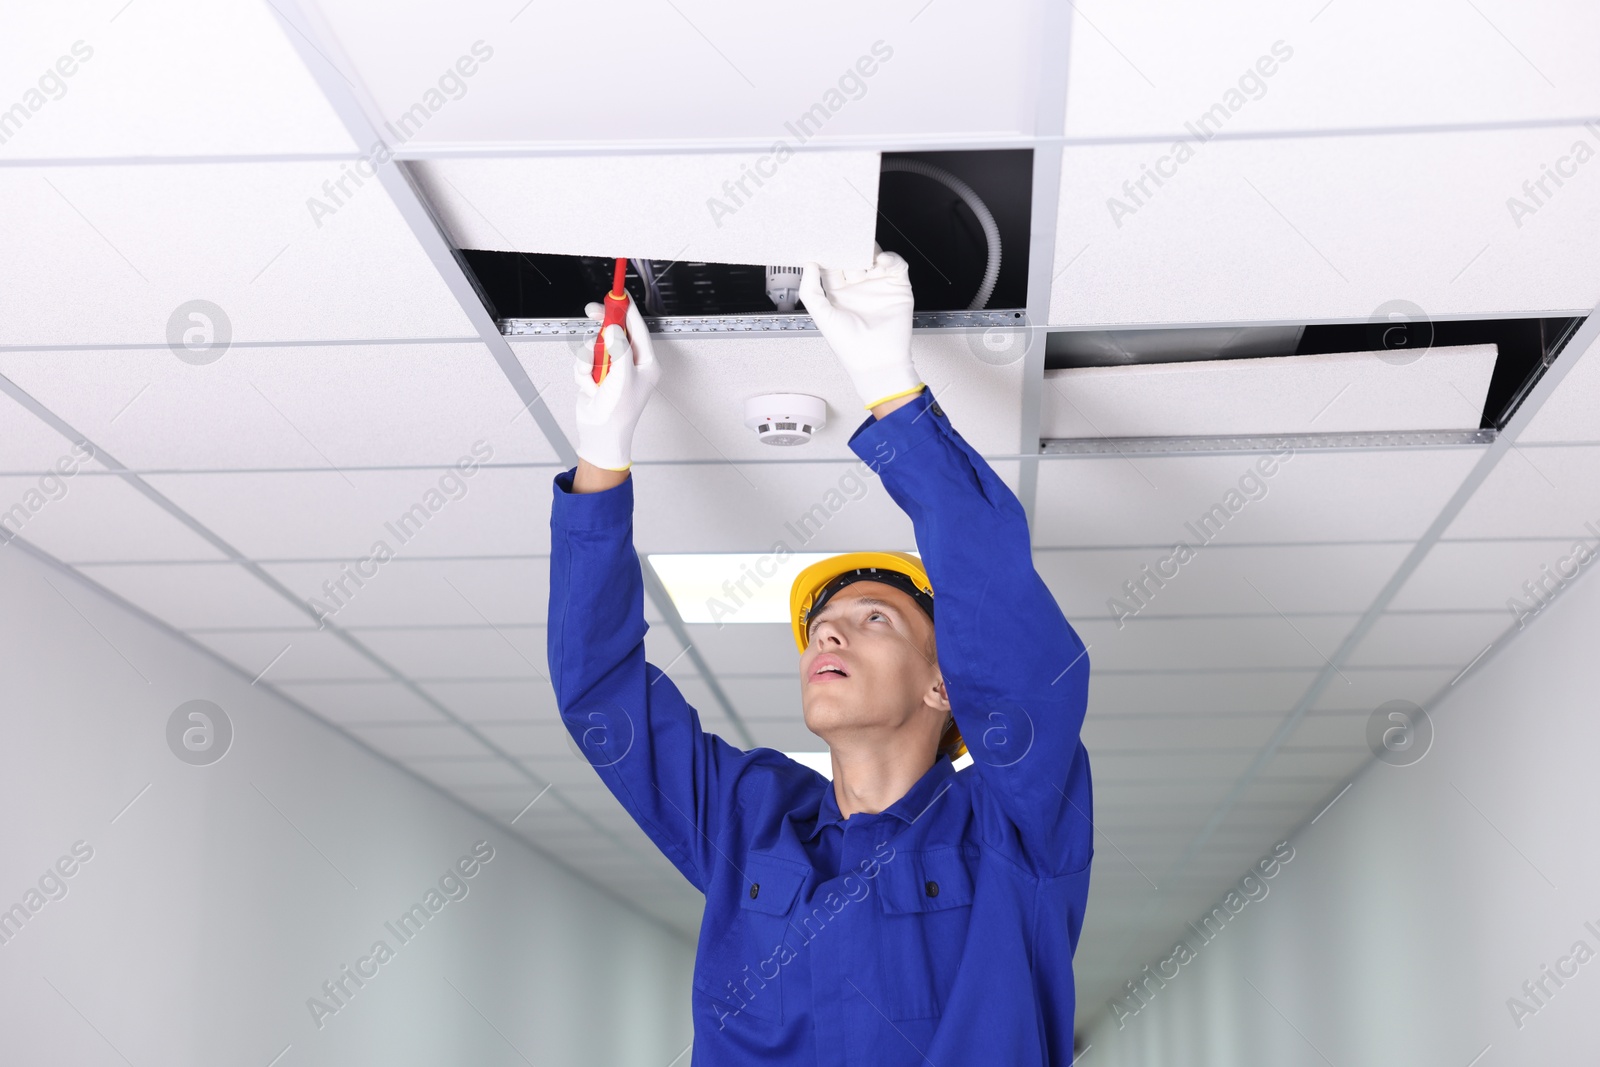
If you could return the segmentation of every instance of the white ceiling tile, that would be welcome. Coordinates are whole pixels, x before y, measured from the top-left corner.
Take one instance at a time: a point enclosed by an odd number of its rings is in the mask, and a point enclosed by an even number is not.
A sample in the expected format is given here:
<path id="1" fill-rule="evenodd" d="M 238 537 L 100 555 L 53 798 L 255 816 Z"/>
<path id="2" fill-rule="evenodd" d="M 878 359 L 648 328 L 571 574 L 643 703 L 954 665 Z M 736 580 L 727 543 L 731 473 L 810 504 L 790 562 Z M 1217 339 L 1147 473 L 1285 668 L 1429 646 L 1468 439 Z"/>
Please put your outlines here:
<path id="1" fill-rule="evenodd" d="M 545 627 L 505 626 L 439 629 L 352 629 L 355 636 L 410 678 L 544 678 L 548 673 Z"/>
<path id="2" fill-rule="evenodd" d="M 359 678 L 378 679 L 387 677 L 384 671 L 328 630 L 304 630 L 218 631 L 192 632 L 191 636 L 241 667 L 253 677 L 258 676 L 269 682 Z"/>
<path id="3" fill-rule="evenodd" d="M 529 717 L 526 721 L 514 723 L 496 722 L 480 722 L 474 725 L 489 739 L 517 758 L 533 763 L 566 749 L 574 743 L 563 721 L 552 712 L 548 717 Z"/>
<path id="4" fill-rule="evenodd" d="M 1403 143 L 1389 136 L 1219 141 L 1197 146 L 1186 163 L 1173 164 L 1163 145 L 1117 144 L 1066 148 L 1049 316 L 1052 324 L 1127 324 L 1383 318 L 1396 300 L 1421 308 L 1424 314 L 1484 317 L 1592 308 L 1600 297 L 1600 183 L 1570 181 L 1530 214 L 1513 217 L 1506 200 L 1521 196 L 1524 181 L 1541 177 L 1541 165 L 1568 155 L 1581 135 L 1595 153 L 1600 133 L 1548 128 L 1411 135 Z M 1160 187 L 1147 183 L 1148 196 L 1124 190 L 1146 163 L 1175 171 Z M 1407 166 L 1395 167 L 1397 146 L 1405 151 Z"/>
<path id="5" fill-rule="evenodd" d="M 838 268 L 865 269 L 873 262 L 880 155 L 877 151 L 799 152 L 781 163 L 782 180 L 768 186 L 747 153 L 723 153 L 440 159 L 417 162 L 413 171 L 457 248 L 593 256 L 626 255 L 668 261 L 686 260 L 743 264 L 800 264 L 811 261 Z"/>
<path id="6" fill-rule="evenodd" d="M 0 424 L 6 431 L 0 435 L 0 472 L 36 474 L 53 469 L 58 473 L 82 470 L 86 467 L 99 470 L 104 468 L 95 458 L 80 458 L 88 454 L 86 449 L 78 449 L 57 431 L 22 407 L 8 395 L 0 392 Z M 0 357 L 0 374 L 6 369 Z"/>
<path id="7" fill-rule="evenodd" d="M 87 564 L 76 568 L 88 577 L 180 630 L 208 627 L 269 627 L 302 628 L 309 633 L 315 628 L 311 618 L 243 568 L 231 562 L 213 563 L 107 565 Z"/>
<path id="8" fill-rule="evenodd" d="M 1089 715 L 1098 717 L 1230 713 L 1287 713 L 1307 690 L 1317 674 L 1316 669 L 1277 669 L 1266 671 L 1159 670 L 1113 673 L 1097 668 L 1091 652 Z"/>
<path id="9" fill-rule="evenodd" d="M 633 536 L 636 547 L 642 552 L 832 552 L 871 547 L 915 550 L 915 538 L 910 519 L 895 505 L 877 477 L 859 463 L 735 466 L 723 462 L 641 470 L 634 474 L 635 516 Z"/>
<path id="10" fill-rule="evenodd" d="M 464 314 L 385 192 L 370 180 L 331 215 L 314 219 L 306 206 L 340 170 L 331 162 L 0 168 L 0 201 L 7 240 L 0 248 L 0 272 L 12 282 L 0 342 L 21 345 L 131 343 L 169 345 L 169 328 L 207 330 L 205 343 L 278 340 L 460 337 L 473 335 Z M 189 318 L 187 303 L 206 300 L 220 309 L 227 326 L 211 311 L 209 324 Z M 234 352 L 212 348 L 183 351 L 189 358 L 228 360 Z M 365 390 L 348 398 L 352 412 L 364 403 Z"/>
<path id="11" fill-rule="evenodd" d="M 540 722 L 559 721 L 557 707 L 552 686 L 546 679 L 509 680 L 484 678 L 467 680 L 433 680 L 419 682 L 422 688 L 445 705 L 458 716 L 474 724 Z"/>
<path id="12" fill-rule="evenodd" d="M 1561 441 L 1600 441 L 1600 341 L 1595 341 L 1584 353 L 1567 348 L 1558 358 L 1561 362 L 1576 361 L 1518 436 L 1518 443 Z"/>
<path id="13" fill-rule="evenodd" d="M 1546 447 L 1513 447 L 1497 464 L 1444 533 L 1449 538 L 1500 538 L 1581 537 L 1592 542 L 1600 525 L 1600 446 Z"/>
<path id="14" fill-rule="evenodd" d="M 489 755 L 480 759 L 464 757 L 436 758 L 414 758 L 405 761 L 406 766 L 423 777 L 446 789 L 494 786 L 514 786 L 530 782 L 529 778 L 498 756 Z"/>
<path id="15" fill-rule="evenodd" d="M 269 5 L 207 2 L 203 0 L 148 0 L 131 8 L 111 2 L 11 5 L 6 12 L 7 31 L 0 38 L 0 68 L 19 73 L 17 96 L 38 87 L 39 101 L 21 97 L 30 112 L 0 148 L 0 158 L 57 158 L 291 152 L 353 152 L 354 144 L 279 27 Z"/>
<path id="16" fill-rule="evenodd" d="M 1186 526 L 1229 542 L 1415 539 L 1426 530 L 1487 445 L 1449 449 L 1401 449 L 1381 451 L 1324 451 L 1300 449 L 1284 459 L 1261 455 L 1071 456 L 1041 461 L 1033 540 L 1036 546 L 1113 546 L 1131 543 L 1172 546 L 1181 540 L 1204 554 L 1204 540 Z M 1234 510 L 1218 532 L 1216 522 L 1200 530 L 1200 518 L 1218 507 Z M 1274 459 L 1271 475 L 1262 478 L 1257 462 Z"/>
<path id="17" fill-rule="evenodd" d="M 1092 673 L 1096 666 L 1110 669 L 1295 667 L 1316 668 L 1323 666 L 1355 623 L 1357 615 L 1281 617 L 1174 619 L 1141 616 L 1127 620 L 1120 629 L 1116 623 L 1101 619 L 1078 620 L 1073 626 L 1087 647 Z"/>
<path id="18" fill-rule="evenodd" d="M 548 587 L 550 567 L 549 557 L 434 560 L 397 557 L 381 567 L 358 590 L 347 582 L 352 594 L 342 608 L 334 602 L 324 584 L 342 579 L 342 563 L 320 562 L 265 564 L 263 568 L 303 598 L 315 598 L 333 608 L 339 625 L 347 627 L 428 626 L 533 624 L 544 625 L 548 617 Z M 647 600 L 647 619 L 655 613 Z"/>
<path id="19" fill-rule="evenodd" d="M 782 673 L 774 677 L 747 678 L 718 672 L 718 682 L 738 713 L 754 728 L 755 724 L 768 722 L 785 723 L 802 722 L 801 683 L 799 675 L 799 654 L 791 640 L 788 645 L 791 655 Z"/>
<path id="20" fill-rule="evenodd" d="M 1092 695 L 1083 728 L 1083 740 L 1097 766 L 1100 757 L 1112 751 L 1137 752 L 1145 750 L 1178 748 L 1196 753 L 1217 749 L 1248 748 L 1255 751 L 1265 744 L 1285 717 L 1292 702 L 1284 704 L 1281 710 L 1264 713 L 1232 714 L 1175 709 L 1173 714 L 1157 716 L 1122 714 L 1116 707 L 1106 707 Z"/>
<path id="21" fill-rule="evenodd" d="M 325 718 L 341 724 L 379 722 L 446 722 L 440 712 L 399 682 L 387 680 L 320 682 L 275 682 L 277 688 Z"/>
<path id="22" fill-rule="evenodd" d="M 1592 559 L 1596 552 L 1593 535 L 1585 533 L 1580 540 L 1437 541 L 1388 606 L 1396 610 L 1499 610 L 1509 624 L 1518 616 L 1507 602 L 1514 598 L 1531 610 L 1583 569 L 1584 552 Z M 1576 551 L 1580 543 L 1585 552 Z"/>
<path id="23" fill-rule="evenodd" d="M 453 723 L 440 723 L 372 724 L 351 724 L 351 732 L 377 750 L 399 760 L 485 755 L 487 751 L 482 743 Z"/>
<path id="24" fill-rule="evenodd" d="M 1322 746 L 1352 747 L 1366 744 L 1365 731 L 1367 721 L 1374 709 L 1370 707 L 1344 711 L 1313 711 L 1304 716 L 1286 742 L 1286 747 L 1299 747 L 1308 748 Z"/>
<path id="25" fill-rule="evenodd" d="M 1600 17 L 1593 8 L 1557 2 L 1515 4 L 1507 0 L 1483 0 L 1471 5 L 1431 0 L 1398 6 L 1374 0 L 1352 0 L 1328 9 L 1289 7 L 1246 0 L 1179 8 L 1150 0 L 1131 3 L 1094 0 L 1074 6 L 1066 130 L 1074 137 L 1188 135 L 1188 122 L 1206 134 L 1525 121 L 1600 113 L 1600 77 L 1587 51 L 1600 33 Z M 1382 23 L 1385 48 L 1371 48 L 1372 26 Z M 1220 105 L 1207 126 L 1199 127 L 1201 116 Z"/>
<path id="26" fill-rule="evenodd" d="M 776 551 L 833 552 L 889 549 L 918 552 L 915 533 L 909 517 L 894 503 L 878 479 L 860 465 L 786 464 L 753 467 L 716 463 L 636 470 L 634 543 L 640 552 L 751 552 Z M 999 459 L 990 465 L 1014 493 L 1019 463 Z M 717 501 L 714 511 L 704 502 Z"/>
<path id="27" fill-rule="evenodd" d="M 1131 583 L 1147 605 L 1140 614 L 1181 615 L 1201 613 L 1310 612 L 1363 612 L 1408 553 L 1408 544 L 1348 544 L 1297 546 L 1215 545 L 1181 565 L 1161 563 L 1171 548 L 1044 550 L 1035 553 L 1035 565 L 1069 620 L 1093 616 L 1113 616 L 1137 606 L 1125 585 Z M 1119 610 L 1107 602 L 1115 598 L 1126 606 Z"/>
<path id="28" fill-rule="evenodd" d="M 1359 352 L 1046 370 L 1040 433 L 1044 438 L 1068 438 L 1325 433 L 1478 429 L 1496 358 L 1496 345 L 1433 348 L 1404 364 L 1396 363 L 1392 352 Z"/>
<path id="29" fill-rule="evenodd" d="M 146 476 L 153 486 L 248 557 L 270 559 L 340 559 L 383 574 L 382 555 L 416 557 L 466 555 L 519 555 L 549 553 L 550 475 L 547 469 L 479 467 L 469 480 L 450 470 L 267 472 L 160 474 Z M 353 587 L 348 601 L 353 603 L 361 593 Z M 340 568 L 330 564 L 330 579 Z"/>
<path id="30" fill-rule="evenodd" d="M 633 450 L 635 461 L 694 460 L 807 460 L 837 458 L 852 466 L 865 466 L 847 444 L 852 434 L 873 416 L 863 406 L 837 357 L 820 336 L 758 336 L 732 334 L 652 335 L 653 347 L 662 366 L 662 378 L 640 420 Z M 920 331 L 913 334 L 913 356 L 918 371 L 960 435 L 982 455 L 1018 453 L 1024 362 L 1020 347 L 1011 362 L 1001 362 L 984 348 L 984 331 Z M 590 365 L 593 341 L 574 334 L 566 341 L 515 342 L 513 348 L 570 441 L 576 441 L 574 364 Z M 804 447 L 781 449 L 761 442 L 744 424 L 744 402 L 761 395 L 787 392 L 818 396 L 826 402 L 827 422 Z"/>
<path id="31" fill-rule="evenodd" d="M 96 472 L 100 465 L 77 467 L 77 474 L 64 478 L 55 473 L 28 477 L 0 476 L 0 526 L 19 535 L 66 562 L 196 560 L 222 560 L 221 551 L 118 477 Z"/>
<path id="32" fill-rule="evenodd" d="M 1369 713 L 1380 705 L 1391 700 L 1402 699 L 1425 705 L 1460 672 L 1457 668 L 1426 666 L 1402 668 L 1382 667 L 1365 667 L 1346 665 L 1331 677 L 1311 705 L 1311 712 L 1362 709 Z"/>
<path id="33" fill-rule="evenodd" d="M 1234 781 L 1249 765 L 1260 746 L 1237 746 L 1226 748 L 1204 748 L 1191 750 L 1163 745 L 1160 749 L 1090 751 L 1095 790 L 1108 786 L 1153 782 L 1206 784 L 1219 780 Z"/>
<path id="34" fill-rule="evenodd" d="M 731 672 L 797 673 L 798 656 L 791 628 L 784 624 L 758 624 L 717 626 L 713 624 L 687 624 L 685 628 L 694 646 L 714 673 Z M 648 662 L 663 666 L 671 662 L 683 646 L 668 630 L 651 630 L 646 636 Z M 677 666 L 687 667 L 686 659 Z"/>
<path id="35" fill-rule="evenodd" d="M 1429 665 L 1464 667 L 1515 624 L 1514 616 L 1503 609 L 1496 611 L 1469 612 L 1383 613 L 1351 652 L 1348 662 L 1355 666 Z"/>
<path id="36" fill-rule="evenodd" d="M 809 143 L 853 144 L 896 135 L 949 138 L 953 131 L 969 138 L 1032 132 L 1036 79 L 1033 62 L 974 63 L 971 50 L 976 24 L 962 7 L 934 5 L 924 12 L 825 0 L 797 21 L 782 10 L 752 6 L 661 5 L 625 0 L 612 11 L 616 25 L 628 28 L 608 38 L 608 60 L 630 76 L 612 81 L 591 77 L 592 21 L 575 9 L 535 6 L 509 24 L 506 8 L 482 0 L 423 10 L 399 23 L 379 0 L 320 0 L 318 8 L 372 96 L 377 115 L 399 125 L 408 149 L 478 143 L 651 144 L 683 140 L 754 143 L 750 165 L 781 141 L 791 149 Z M 985 7 L 980 31 L 986 46 L 999 54 L 1026 54 L 1040 32 L 1038 8 L 1018 0 L 1003 0 Z M 578 84 L 586 85 L 584 108 L 530 107 L 526 102 L 565 99 Z M 465 56 L 471 74 L 460 78 L 452 68 Z M 640 87 L 670 86 L 670 91 L 639 91 Z"/>
<path id="37" fill-rule="evenodd" d="M 234 348 L 216 363 L 200 366 L 185 363 L 166 350 L 0 353 L 0 370 L 103 450 L 131 468 L 179 470 L 439 465 L 471 470 L 485 462 L 556 462 L 556 456 L 499 368 L 481 344 Z"/>

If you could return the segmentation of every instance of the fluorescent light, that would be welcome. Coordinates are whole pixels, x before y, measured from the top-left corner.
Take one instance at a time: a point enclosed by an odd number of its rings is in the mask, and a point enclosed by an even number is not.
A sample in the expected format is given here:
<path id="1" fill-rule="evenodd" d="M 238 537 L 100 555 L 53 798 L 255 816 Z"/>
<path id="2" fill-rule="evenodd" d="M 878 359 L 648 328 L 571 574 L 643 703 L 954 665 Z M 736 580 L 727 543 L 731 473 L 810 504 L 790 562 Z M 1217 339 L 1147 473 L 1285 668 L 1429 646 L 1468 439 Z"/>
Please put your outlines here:
<path id="1" fill-rule="evenodd" d="M 782 753 L 795 761 L 811 768 L 831 780 L 831 756 L 828 751 L 812 752 L 791 751 Z"/>
<path id="2" fill-rule="evenodd" d="M 840 553 L 788 553 L 780 558 L 777 553 L 710 553 L 648 554 L 648 558 L 685 623 L 740 624 L 789 623 L 789 594 L 794 579 L 805 567 Z"/>
<path id="3" fill-rule="evenodd" d="M 831 781 L 831 757 L 829 752 L 796 752 L 792 751 L 783 753 L 790 758 L 817 771 Z M 955 770 L 960 770 L 972 764 L 973 760 L 970 750 L 952 762 Z"/>

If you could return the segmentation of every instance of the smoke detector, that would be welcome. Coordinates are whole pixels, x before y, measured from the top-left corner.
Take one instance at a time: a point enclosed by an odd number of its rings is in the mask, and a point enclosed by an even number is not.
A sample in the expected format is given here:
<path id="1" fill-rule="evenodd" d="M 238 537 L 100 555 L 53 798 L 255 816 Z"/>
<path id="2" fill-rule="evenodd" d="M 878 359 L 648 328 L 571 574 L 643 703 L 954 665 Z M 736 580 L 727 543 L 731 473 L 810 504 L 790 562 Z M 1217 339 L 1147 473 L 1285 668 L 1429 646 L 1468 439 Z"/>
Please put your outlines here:
<path id="1" fill-rule="evenodd" d="M 762 443 L 780 446 L 799 446 L 810 441 L 815 430 L 825 426 L 826 406 L 823 398 L 802 394 L 769 394 L 747 400 L 745 410 L 745 426 L 756 431 Z"/>

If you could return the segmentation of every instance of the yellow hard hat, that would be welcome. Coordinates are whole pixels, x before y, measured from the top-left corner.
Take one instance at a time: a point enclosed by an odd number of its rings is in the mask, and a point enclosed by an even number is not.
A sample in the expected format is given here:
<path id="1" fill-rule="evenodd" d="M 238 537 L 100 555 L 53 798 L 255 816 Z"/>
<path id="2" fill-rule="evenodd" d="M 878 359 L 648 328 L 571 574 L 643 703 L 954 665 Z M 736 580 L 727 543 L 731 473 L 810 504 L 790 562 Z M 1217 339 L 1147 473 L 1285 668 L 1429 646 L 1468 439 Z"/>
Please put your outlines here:
<path id="1" fill-rule="evenodd" d="M 925 569 L 916 554 L 892 551 L 868 551 L 839 554 L 813 564 L 800 571 L 792 584 L 790 598 L 792 628 L 799 651 L 804 654 L 809 642 L 807 619 L 840 589 L 854 581 L 875 580 L 901 588 L 915 599 L 932 618 L 933 591 Z M 938 751 L 955 759 L 968 751 L 952 715 L 941 738 Z"/>

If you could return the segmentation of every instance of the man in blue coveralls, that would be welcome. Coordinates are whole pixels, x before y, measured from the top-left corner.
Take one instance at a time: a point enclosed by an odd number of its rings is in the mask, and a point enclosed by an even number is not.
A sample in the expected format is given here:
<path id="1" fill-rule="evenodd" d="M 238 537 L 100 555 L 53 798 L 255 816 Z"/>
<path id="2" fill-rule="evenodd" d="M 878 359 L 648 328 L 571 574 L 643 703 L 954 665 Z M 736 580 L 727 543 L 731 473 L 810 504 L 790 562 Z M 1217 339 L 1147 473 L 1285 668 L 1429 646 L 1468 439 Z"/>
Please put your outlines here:
<path id="1" fill-rule="evenodd" d="M 881 251 L 866 271 L 804 269 L 802 299 L 872 414 L 848 440 L 912 521 L 920 554 L 864 553 L 837 557 L 800 574 L 791 597 L 805 724 L 830 745 L 833 781 L 769 748 L 742 750 L 707 732 L 670 678 L 644 659 L 643 575 L 632 542 L 631 438 L 660 370 L 639 312 L 605 331 L 612 368 L 597 388 L 586 365 L 578 366 L 578 466 L 554 476 L 548 645 L 552 681 L 564 721 L 612 793 L 706 900 L 693 977 L 694 1065 L 773 1064 L 837 1067 L 1066 1065 L 1073 1059 L 1074 957 L 1085 906 L 1092 853 L 1091 780 L 1081 733 L 1090 664 L 1084 647 L 1034 568 L 1025 514 L 1014 494 L 957 432 L 917 375 L 911 358 L 912 294 L 903 259 Z M 968 737 L 973 765 L 952 767 Z"/>

